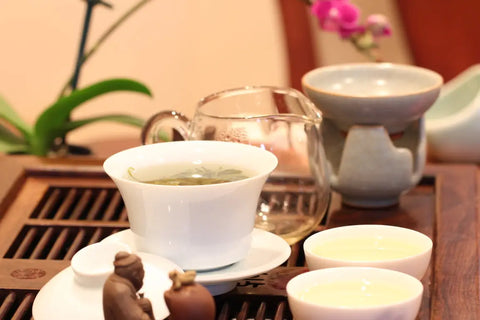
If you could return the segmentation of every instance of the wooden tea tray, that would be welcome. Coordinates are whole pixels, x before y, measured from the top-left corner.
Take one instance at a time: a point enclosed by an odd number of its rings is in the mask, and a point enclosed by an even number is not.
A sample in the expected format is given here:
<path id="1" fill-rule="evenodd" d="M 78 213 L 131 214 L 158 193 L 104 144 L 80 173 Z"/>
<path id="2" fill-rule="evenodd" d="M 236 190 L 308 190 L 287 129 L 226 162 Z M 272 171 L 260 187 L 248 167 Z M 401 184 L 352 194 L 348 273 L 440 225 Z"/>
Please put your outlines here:
<path id="1" fill-rule="evenodd" d="M 0 156 L 0 319 L 32 319 L 31 309 L 35 296 L 41 287 L 53 276 L 68 265 L 73 254 L 86 245 L 97 242 L 110 235 L 129 226 L 125 209 L 120 195 L 111 181 L 103 172 L 100 160 L 88 159 L 43 160 L 27 156 Z M 419 185 L 402 197 L 399 206 L 376 210 L 363 210 L 342 206 L 338 195 L 334 193 L 327 217 L 318 230 L 335 226 L 367 223 L 396 225 L 411 228 L 429 235 L 434 241 L 434 250 L 430 267 L 423 281 L 425 289 L 421 310 L 418 319 L 480 319 L 479 270 L 479 224 L 478 220 L 480 197 L 480 173 L 475 165 L 431 165 L 427 166 L 424 176 Z M 232 292 L 216 297 L 217 319 L 261 319 L 292 320 L 286 297 L 284 286 L 289 277 L 306 270 L 301 242 L 292 246 L 292 255 L 284 265 L 264 274 L 240 281 Z M 274 196 L 295 201 L 300 192 L 292 188 L 280 188 L 267 183 L 263 194 L 268 197 Z"/>

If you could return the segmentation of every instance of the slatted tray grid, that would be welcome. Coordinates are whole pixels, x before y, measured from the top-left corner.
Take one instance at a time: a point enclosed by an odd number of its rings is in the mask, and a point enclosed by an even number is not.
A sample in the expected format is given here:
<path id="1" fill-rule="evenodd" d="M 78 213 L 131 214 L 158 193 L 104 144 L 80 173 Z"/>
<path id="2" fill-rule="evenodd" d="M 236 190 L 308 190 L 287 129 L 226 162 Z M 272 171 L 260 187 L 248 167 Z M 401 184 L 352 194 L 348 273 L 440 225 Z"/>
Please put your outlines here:
<path id="1" fill-rule="evenodd" d="M 40 172 L 32 172 L 19 191 L 17 198 L 8 209 L 2 222 L 6 223 L 15 215 L 15 222 L 21 221 L 21 227 L 15 228 L 6 236 L 2 237 L 0 265 L 11 271 L 3 283 L 0 276 L 0 288 L 6 288 L 14 282 L 26 281 L 20 288 L 0 289 L 0 319 L 31 319 L 31 308 L 35 295 L 45 282 L 63 268 L 69 265 L 69 261 L 77 251 L 87 245 L 100 241 L 106 237 L 128 227 L 127 213 L 119 192 L 108 178 L 98 173 L 88 176 L 69 177 L 45 175 Z M 275 270 L 239 282 L 236 289 L 230 293 L 216 297 L 217 309 L 217 319 L 291 319 L 285 291 L 268 285 L 272 274 L 280 274 Z M 273 179 L 265 186 L 262 196 L 271 206 L 294 207 L 300 210 L 308 210 L 308 206 L 314 197 L 311 182 L 300 182 L 301 186 L 293 188 L 299 182 L 291 179 L 281 181 Z M 304 260 L 299 244 L 293 245 L 291 258 L 278 269 L 284 271 L 292 267 L 294 271 L 303 270 Z M 31 281 L 23 278 L 34 277 L 35 281 Z M 33 192 L 35 197 L 30 197 Z"/>

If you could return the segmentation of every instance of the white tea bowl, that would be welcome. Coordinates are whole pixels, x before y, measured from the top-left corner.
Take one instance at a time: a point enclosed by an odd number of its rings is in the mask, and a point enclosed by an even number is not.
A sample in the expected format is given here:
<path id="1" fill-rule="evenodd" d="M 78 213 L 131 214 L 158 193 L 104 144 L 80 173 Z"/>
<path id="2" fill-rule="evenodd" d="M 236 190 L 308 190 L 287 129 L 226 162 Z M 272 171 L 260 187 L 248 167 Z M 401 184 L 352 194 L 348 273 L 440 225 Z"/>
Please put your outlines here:
<path id="1" fill-rule="evenodd" d="M 215 141 L 178 141 L 145 145 L 125 150 L 111 156 L 104 163 L 104 169 L 117 185 L 125 204 L 131 229 L 133 233 L 136 246 L 139 250 L 163 256 L 177 264 L 183 269 L 202 270 L 217 268 L 240 261 L 246 256 L 250 247 L 258 200 L 263 186 L 267 178 L 277 165 L 277 158 L 271 153 L 258 147 L 239 143 Z M 197 185 L 162 185 L 139 182 L 158 179 L 160 165 L 183 164 L 203 166 L 209 163 L 216 163 L 226 169 L 233 168 L 242 168 L 249 172 L 249 176 L 240 180 L 222 183 Z M 129 176 L 129 168 L 134 168 L 136 181 Z"/>
<path id="2" fill-rule="evenodd" d="M 399 271 L 410 275 L 418 279 L 422 279 L 426 272 L 431 258 L 433 243 L 429 237 L 415 230 L 395 226 L 383 225 L 352 225 L 328 229 L 315 233 L 306 239 L 304 243 L 304 249 L 306 261 L 310 270 L 335 267 L 352 266 L 377 267 Z"/>
<path id="3" fill-rule="evenodd" d="M 289 305 L 295 320 L 372 320 L 376 319 L 414 320 L 419 312 L 423 291 L 423 285 L 419 280 L 409 275 L 396 271 L 386 269 L 365 267 L 339 267 L 310 271 L 296 276 L 289 281 L 286 287 Z"/>

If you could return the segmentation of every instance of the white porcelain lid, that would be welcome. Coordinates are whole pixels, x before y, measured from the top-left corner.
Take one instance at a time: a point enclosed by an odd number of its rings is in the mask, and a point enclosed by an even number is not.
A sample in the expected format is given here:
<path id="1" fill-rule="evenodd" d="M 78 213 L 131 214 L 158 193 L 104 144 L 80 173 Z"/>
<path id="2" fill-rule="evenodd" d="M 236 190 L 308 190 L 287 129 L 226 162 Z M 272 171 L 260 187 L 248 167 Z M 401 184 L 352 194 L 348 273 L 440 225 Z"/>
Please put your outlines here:
<path id="1" fill-rule="evenodd" d="M 104 320 L 103 313 L 102 299 L 103 283 L 95 285 L 85 285 L 75 279 L 75 274 L 72 268 L 68 267 L 52 278 L 40 291 L 37 295 L 33 304 L 32 313 L 35 320 Z M 171 287 L 171 281 L 168 276 L 168 272 L 175 270 L 182 270 L 172 262 L 164 258 L 155 255 L 139 252 L 135 252 L 142 260 L 145 272 L 144 281 L 144 285 L 140 291 L 144 293 L 146 298 L 149 298 L 152 304 L 154 314 L 156 319 L 164 319 L 170 314 L 164 300 L 163 293 Z"/>

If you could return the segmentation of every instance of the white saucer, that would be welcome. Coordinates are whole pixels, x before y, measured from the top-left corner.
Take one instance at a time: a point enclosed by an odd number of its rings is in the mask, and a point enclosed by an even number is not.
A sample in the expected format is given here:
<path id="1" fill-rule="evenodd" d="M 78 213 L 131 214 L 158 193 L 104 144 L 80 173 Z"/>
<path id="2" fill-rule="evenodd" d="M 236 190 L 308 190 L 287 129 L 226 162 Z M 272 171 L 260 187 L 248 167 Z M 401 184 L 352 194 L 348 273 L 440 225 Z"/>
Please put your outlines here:
<path id="1" fill-rule="evenodd" d="M 198 271 L 196 281 L 207 287 L 212 295 L 218 295 L 232 290 L 236 285 L 237 280 L 248 278 L 268 271 L 282 264 L 290 255 L 291 249 L 287 242 L 281 237 L 269 232 L 259 229 L 254 229 L 252 236 L 252 245 L 246 258 L 238 262 L 228 266 L 216 269 L 204 271 Z M 133 239 L 133 234 L 129 228 L 120 232 L 113 234 L 102 241 L 118 241 L 127 244 L 133 252 L 137 252 Z"/>
<path id="2" fill-rule="evenodd" d="M 104 320 L 103 312 L 102 299 L 103 283 L 95 286 L 90 286 L 82 285 L 75 280 L 75 274 L 70 266 L 53 277 L 40 291 L 35 298 L 32 309 L 32 315 L 35 320 L 63 320 L 67 319 L 72 320 Z M 164 319 L 170 314 L 164 300 L 163 293 L 171 287 L 171 281 L 168 276 L 168 272 L 175 270 L 181 270 L 178 266 L 166 259 L 152 254 L 138 252 L 137 254 L 142 260 L 145 272 L 144 281 L 144 285 L 140 292 L 145 292 L 145 297 L 150 299 L 153 307 L 153 311 L 156 319 Z"/>

